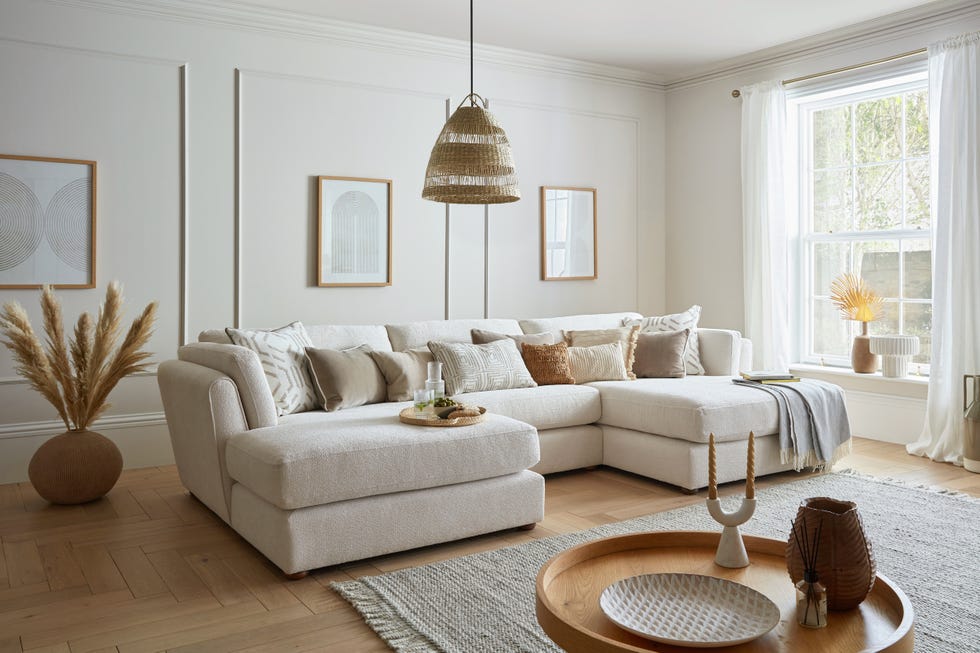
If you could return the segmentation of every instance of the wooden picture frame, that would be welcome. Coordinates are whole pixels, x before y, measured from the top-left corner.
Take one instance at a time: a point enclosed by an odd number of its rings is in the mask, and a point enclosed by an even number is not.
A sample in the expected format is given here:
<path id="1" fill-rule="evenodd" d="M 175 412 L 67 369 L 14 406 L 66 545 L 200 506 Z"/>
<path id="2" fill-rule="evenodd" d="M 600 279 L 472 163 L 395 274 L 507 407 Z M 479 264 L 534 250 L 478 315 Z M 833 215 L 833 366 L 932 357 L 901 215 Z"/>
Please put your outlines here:
<path id="1" fill-rule="evenodd" d="M 318 230 L 317 285 L 321 287 L 357 287 L 390 286 L 392 282 L 392 248 L 391 244 L 392 180 L 334 176 L 318 176 Z"/>
<path id="2" fill-rule="evenodd" d="M 97 162 L 88 160 L 0 154 L 0 234 L 0 289 L 35 289 L 47 284 L 60 289 L 83 289 L 96 287 L 96 214 Z"/>
<path id="3" fill-rule="evenodd" d="M 541 237 L 541 280 L 546 281 L 567 281 L 594 280 L 598 278 L 597 233 L 597 192 L 595 188 L 577 187 L 541 186 L 540 191 Z"/>

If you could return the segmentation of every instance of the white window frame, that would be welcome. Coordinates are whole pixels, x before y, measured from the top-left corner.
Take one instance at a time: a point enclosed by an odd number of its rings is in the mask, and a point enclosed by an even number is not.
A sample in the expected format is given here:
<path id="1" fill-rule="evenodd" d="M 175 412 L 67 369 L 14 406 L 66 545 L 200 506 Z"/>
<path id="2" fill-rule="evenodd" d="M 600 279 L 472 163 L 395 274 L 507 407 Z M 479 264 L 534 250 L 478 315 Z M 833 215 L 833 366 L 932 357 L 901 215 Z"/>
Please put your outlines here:
<path id="1" fill-rule="evenodd" d="M 832 85 L 807 87 L 787 93 L 787 192 L 790 199 L 789 206 L 797 205 L 797 220 L 789 220 L 788 228 L 792 261 L 790 285 L 791 329 L 796 336 L 793 340 L 793 360 L 804 363 L 850 368 L 850 357 L 819 354 L 810 351 L 812 336 L 812 299 L 825 296 L 813 293 L 813 262 L 810 255 L 812 242 L 837 242 L 933 240 L 933 229 L 901 228 L 870 232 L 855 231 L 817 235 L 812 233 L 812 197 L 811 176 L 812 112 L 850 102 L 875 99 L 928 88 L 928 75 L 924 62 L 916 62 L 888 74 L 866 79 L 835 80 Z M 899 320 L 901 325 L 904 303 L 932 304 L 932 299 L 917 300 L 901 297 L 899 303 Z M 913 363 L 913 371 L 922 374 L 929 374 L 929 365 Z M 904 265 L 899 265 L 899 293 L 904 292 Z M 860 332 L 856 322 L 849 325 L 852 336 Z M 906 157 L 904 150 L 900 162 L 921 157 Z M 903 174 L 903 196 L 906 180 Z"/>

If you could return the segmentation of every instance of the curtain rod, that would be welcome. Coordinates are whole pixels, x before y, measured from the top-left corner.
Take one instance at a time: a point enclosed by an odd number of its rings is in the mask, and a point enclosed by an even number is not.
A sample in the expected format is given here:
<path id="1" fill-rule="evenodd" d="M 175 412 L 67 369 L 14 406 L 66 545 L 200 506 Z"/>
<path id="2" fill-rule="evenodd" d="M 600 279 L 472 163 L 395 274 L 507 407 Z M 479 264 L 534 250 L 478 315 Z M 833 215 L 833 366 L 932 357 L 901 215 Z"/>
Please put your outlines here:
<path id="1" fill-rule="evenodd" d="M 927 48 L 922 48 L 915 50 L 906 52 L 899 54 L 886 57 L 871 61 L 830 70 L 781 81 L 784 86 L 808 80 L 837 74 L 863 68 L 882 64 L 906 58 L 923 54 L 927 52 Z M 732 97 L 737 98 L 741 95 L 740 90 L 736 89 L 731 92 Z"/>

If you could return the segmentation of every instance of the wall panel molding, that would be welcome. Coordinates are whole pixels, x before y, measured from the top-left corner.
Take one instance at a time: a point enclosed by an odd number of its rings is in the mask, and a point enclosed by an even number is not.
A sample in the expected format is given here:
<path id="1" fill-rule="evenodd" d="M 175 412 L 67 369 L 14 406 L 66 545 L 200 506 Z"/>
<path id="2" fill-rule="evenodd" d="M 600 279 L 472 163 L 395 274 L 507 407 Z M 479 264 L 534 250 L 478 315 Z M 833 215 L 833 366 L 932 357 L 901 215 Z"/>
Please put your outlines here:
<path id="1" fill-rule="evenodd" d="M 94 422 L 90 428 L 95 431 L 106 431 L 120 429 L 128 429 L 166 425 L 166 420 L 163 412 L 153 412 L 151 413 L 140 413 L 112 415 L 101 418 Z M 60 420 L 42 420 L 38 421 L 4 424 L 0 426 L 0 440 L 41 436 L 57 435 L 66 431 L 64 423 Z"/>

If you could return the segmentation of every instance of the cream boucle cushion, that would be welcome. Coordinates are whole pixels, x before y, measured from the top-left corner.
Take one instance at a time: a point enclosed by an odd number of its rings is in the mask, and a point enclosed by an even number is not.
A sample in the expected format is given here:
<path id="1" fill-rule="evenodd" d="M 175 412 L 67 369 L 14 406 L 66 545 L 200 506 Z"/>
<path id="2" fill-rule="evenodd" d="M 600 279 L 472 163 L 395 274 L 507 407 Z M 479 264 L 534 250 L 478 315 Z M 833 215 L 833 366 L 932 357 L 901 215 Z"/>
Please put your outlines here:
<path id="1" fill-rule="evenodd" d="M 384 402 L 387 395 L 387 385 L 385 379 L 371 355 L 371 349 L 365 345 L 345 350 L 319 349 L 308 346 L 305 350 L 313 377 L 322 399 L 322 406 L 327 412 L 369 404 Z"/>
<path id="2" fill-rule="evenodd" d="M 568 347 L 568 355 L 571 374 L 578 384 L 599 381 L 629 380 L 629 377 L 623 360 L 622 345 L 618 342 L 585 347 Z"/>
<path id="3" fill-rule="evenodd" d="M 319 408 L 314 384 L 308 370 L 305 348 L 313 345 L 301 322 L 297 321 L 272 331 L 259 330 L 245 330 L 229 328 L 225 330 L 233 344 L 247 348 L 255 352 L 258 357 L 280 416 Z"/>
<path id="4" fill-rule="evenodd" d="M 391 402 L 408 401 L 413 399 L 413 390 L 424 388 L 427 377 L 427 364 L 434 360 L 432 353 L 427 349 L 413 349 L 403 352 L 372 351 L 371 355 L 383 374 L 387 385 L 387 400 Z"/>
<path id="5" fill-rule="evenodd" d="M 624 364 L 628 378 L 632 379 L 636 378 L 632 370 L 634 361 L 636 341 L 639 330 L 639 326 L 625 326 L 615 328 L 605 329 L 575 330 L 565 331 L 565 337 L 570 347 L 587 347 L 604 344 L 619 343 L 622 351 Z M 575 374 L 572 370 L 577 383 L 582 383 Z"/>
<path id="6" fill-rule="evenodd" d="M 639 326 L 641 332 L 652 332 L 675 331 L 690 329 L 685 356 L 686 373 L 690 375 L 704 375 L 705 371 L 700 359 L 700 351 L 697 332 L 698 323 L 702 308 L 698 305 L 694 305 L 682 313 L 661 316 L 645 317 L 640 320 L 630 319 L 624 319 L 624 326 Z"/>
<path id="7" fill-rule="evenodd" d="M 428 346 L 437 361 L 442 363 L 447 396 L 467 392 L 528 387 L 533 387 L 537 385 L 531 376 L 514 341 L 509 338 L 481 345 L 449 342 L 430 342 Z"/>

